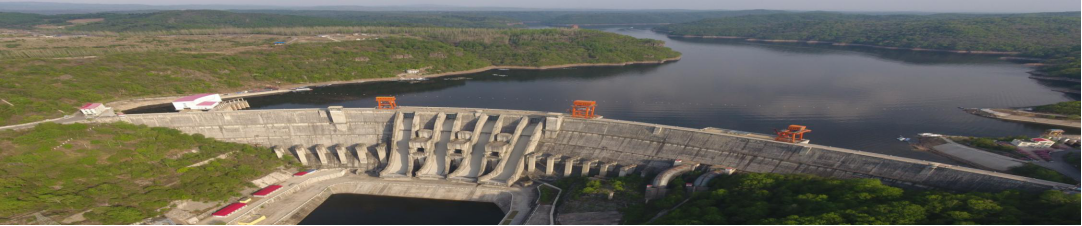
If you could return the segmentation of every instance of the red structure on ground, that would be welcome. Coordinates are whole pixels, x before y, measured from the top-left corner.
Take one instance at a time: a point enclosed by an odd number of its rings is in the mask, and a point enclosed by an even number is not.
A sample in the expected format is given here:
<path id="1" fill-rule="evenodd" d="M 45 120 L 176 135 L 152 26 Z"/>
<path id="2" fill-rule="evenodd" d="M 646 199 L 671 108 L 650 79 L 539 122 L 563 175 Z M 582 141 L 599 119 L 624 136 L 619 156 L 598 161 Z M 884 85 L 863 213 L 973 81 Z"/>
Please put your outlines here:
<path id="1" fill-rule="evenodd" d="M 579 100 L 575 100 L 573 104 L 571 111 L 572 113 L 572 117 L 578 118 L 582 118 L 591 119 L 596 117 L 595 113 L 596 105 L 596 101 Z"/>
<path id="2" fill-rule="evenodd" d="M 377 105 L 377 109 L 395 109 L 397 108 L 396 99 L 395 97 L 376 97 Z"/>
<path id="3" fill-rule="evenodd" d="M 280 185 L 270 185 L 254 193 L 253 194 L 254 197 L 264 197 L 276 191 L 283 187 Z"/>
<path id="4" fill-rule="evenodd" d="M 811 130 L 806 129 L 806 126 L 798 125 L 791 125 L 785 130 L 779 131 L 775 129 L 777 136 L 774 140 L 779 141 L 792 143 L 796 143 L 804 141 L 803 136 L 804 132 L 805 133 L 811 132 Z"/>
<path id="5" fill-rule="evenodd" d="M 247 205 L 244 203 L 233 203 L 218 211 L 212 214 L 212 216 L 217 217 L 225 217 L 230 215 Z"/>

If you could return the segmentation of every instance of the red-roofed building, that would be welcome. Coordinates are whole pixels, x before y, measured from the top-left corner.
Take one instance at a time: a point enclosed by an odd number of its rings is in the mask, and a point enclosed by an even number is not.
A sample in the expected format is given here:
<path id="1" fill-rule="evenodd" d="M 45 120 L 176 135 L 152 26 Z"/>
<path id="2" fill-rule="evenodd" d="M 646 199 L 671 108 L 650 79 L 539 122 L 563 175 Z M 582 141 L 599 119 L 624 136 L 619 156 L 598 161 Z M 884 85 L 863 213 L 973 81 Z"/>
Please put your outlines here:
<path id="1" fill-rule="evenodd" d="M 193 95 L 184 97 L 177 99 L 172 102 L 176 110 L 179 111 L 186 109 L 201 110 L 208 110 L 212 109 L 219 104 L 222 100 L 219 94 L 197 94 Z"/>
<path id="2" fill-rule="evenodd" d="M 212 214 L 212 216 L 217 217 L 226 217 L 236 212 L 247 205 L 248 204 L 242 203 L 233 203 L 219 210 Z"/>
<path id="3" fill-rule="evenodd" d="M 80 112 L 87 116 L 95 116 L 100 114 L 107 110 L 107 108 L 101 103 L 88 103 L 79 108 Z"/>
<path id="4" fill-rule="evenodd" d="M 254 197 L 264 197 L 269 195 L 283 187 L 280 185 L 270 185 L 254 193 L 253 194 Z"/>
<path id="5" fill-rule="evenodd" d="M 308 174 L 310 172 L 306 171 L 300 171 L 302 172 L 298 172 L 293 175 L 294 176 L 303 176 Z"/>

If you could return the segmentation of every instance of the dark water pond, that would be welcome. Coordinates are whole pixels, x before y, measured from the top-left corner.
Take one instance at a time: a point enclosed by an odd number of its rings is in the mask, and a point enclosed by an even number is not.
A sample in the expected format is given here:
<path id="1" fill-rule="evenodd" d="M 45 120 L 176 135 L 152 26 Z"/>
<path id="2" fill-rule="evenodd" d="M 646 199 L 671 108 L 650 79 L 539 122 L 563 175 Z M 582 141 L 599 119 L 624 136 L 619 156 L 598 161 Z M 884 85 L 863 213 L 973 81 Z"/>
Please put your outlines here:
<path id="1" fill-rule="evenodd" d="M 303 225 L 496 225 L 505 215 L 496 204 L 485 202 L 476 202 L 394 197 L 353 194 L 335 194 L 330 197 L 298 224 Z"/>
<path id="2" fill-rule="evenodd" d="M 1030 68 L 991 56 L 905 51 L 822 45 L 753 43 L 745 41 L 671 38 L 648 30 L 605 27 L 603 30 L 637 37 L 664 40 L 668 46 L 683 53 L 683 60 L 659 65 L 638 65 L 619 67 L 591 67 L 537 71 L 533 70 L 496 70 L 460 76 L 462 80 L 434 79 L 423 83 L 387 82 L 321 87 L 306 93 L 296 93 L 248 99 L 254 109 L 320 108 L 335 105 L 350 107 L 373 107 L 376 95 L 397 95 L 399 105 L 514 109 L 565 112 L 574 99 L 594 100 L 598 102 L 598 114 L 610 118 L 696 128 L 713 127 L 763 133 L 792 124 L 806 125 L 813 131 L 806 136 L 812 143 L 935 161 L 950 162 L 944 158 L 928 153 L 911 151 L 907 144 L 896 140 L 900 136 L 910 137 L 925 132 L 958 135 L 989 136 L 1025 135 L 1035 136 L 1048 127 L 995 120 L 966 114 L 957 107 L 1019 107 L 1053 103 L 1078 98 L 1051 91 L 1049 87 L 1027 77 Z"/>

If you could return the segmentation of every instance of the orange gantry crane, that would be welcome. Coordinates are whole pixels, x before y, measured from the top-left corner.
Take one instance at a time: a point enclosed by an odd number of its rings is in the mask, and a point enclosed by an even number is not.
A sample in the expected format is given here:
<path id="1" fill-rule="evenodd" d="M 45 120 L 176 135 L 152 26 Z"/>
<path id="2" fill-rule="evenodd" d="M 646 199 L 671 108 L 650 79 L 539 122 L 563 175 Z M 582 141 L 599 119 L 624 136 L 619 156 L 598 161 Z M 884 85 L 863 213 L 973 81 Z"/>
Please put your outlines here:
<path id="1" fill-rule="evenodd" d="M 396 98 L 394 97 L 380 96 L 382 97 L 376 97 L 377 107 L 375 108 L 380 109 L 397 109 Z"/>
<path id="2" fill-rule="evenodd" d="M 595 114 L 596 105 L 596 101 L 579 100 L 573 101 L 571 112 L 573 117 L 577 118 L 581 118 L 592 119 L 597 117 Z"/>
<path id="3" fill-rule="evenodd" d="M 812 132 L 805 127 L 807 126 L 797 125 L 789 125 L 788 129 L 779 131 L 780 130 L 775 129 L 777 136 L 774 140 L 779 141 L 793 143 L 798 143 L 804 141 L 803 137 L 804 133 Z"/>

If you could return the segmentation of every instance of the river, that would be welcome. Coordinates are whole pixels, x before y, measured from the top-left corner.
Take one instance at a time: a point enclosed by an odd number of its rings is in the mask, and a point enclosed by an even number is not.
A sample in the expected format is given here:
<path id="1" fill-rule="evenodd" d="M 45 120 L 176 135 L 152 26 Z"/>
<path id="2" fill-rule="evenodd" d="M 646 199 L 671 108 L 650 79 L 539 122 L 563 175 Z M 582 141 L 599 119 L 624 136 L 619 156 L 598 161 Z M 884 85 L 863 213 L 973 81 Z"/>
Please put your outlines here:
<path id="1" fill-rule="evenodd" d="M 574 99 L 598 101 L 597 113 L 607 118 L 698 128 L 713 127 L 771 134 L 775 128 L 783 128 L 791 124 L 805 125 L 813 131 L 805 135 L 812 143 L 948 163 L 952 161 L 929 153 L 912 151 L 906 143 L 895 140 L 900 136 L 911 137 L 924 132 L 957 135 L 985 136 L 1036 135 L 1051 127 L 1002 121 L 967 114 L 957 107 L 1022 107 L 1072 100 L 1069 96 L 1055 92 L 1026 76 L 1030 68 L 992 56 L 785 43 L 759 43 L 736 40 L 671 38 L 649 30 L 610 27 L 598 29 L 637 37 L 663 40 L 672 48 L 683 53 L 682 60 L 658 65 L 637 65 L 617 67 L 591 67 L 544 70 L 495 70 L 459 76 L 438 78 L 419 83 L 389 82 L 354 84 L 320 87 L 305 93 L 294 93 L 248 99 L 253 109 L 320 108 L 335 105 L 350 107 L 374 107 L 374 96 L 395 95 L 399 105 L 514 109 L 565 112 Z M 444 80 L 457 77 L 468 78 L 461 80 Z"/>

